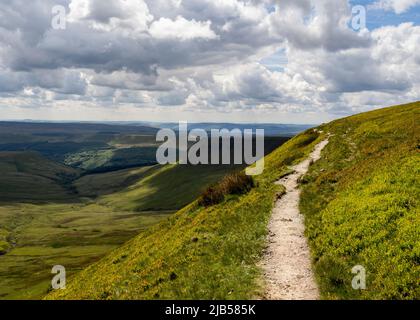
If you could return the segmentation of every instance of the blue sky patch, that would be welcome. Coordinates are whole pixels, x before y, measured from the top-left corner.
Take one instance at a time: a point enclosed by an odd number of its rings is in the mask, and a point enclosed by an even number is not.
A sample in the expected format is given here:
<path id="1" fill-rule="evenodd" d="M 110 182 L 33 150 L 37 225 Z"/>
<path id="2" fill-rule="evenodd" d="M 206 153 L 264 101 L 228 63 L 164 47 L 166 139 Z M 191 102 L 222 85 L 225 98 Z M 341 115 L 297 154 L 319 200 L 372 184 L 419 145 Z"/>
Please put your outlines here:
<path id="1" fill-rule="evenodd" d="M 367 28 L 370 30 L 376 29 L 385 26 L 396 26 L 402 23 L 411 22 L 415 25 L 420 25 L 420 5 L 412 7 L 407 11 L 401 14 L 397 14 L 392 10 L 375 9 L 370 6 L 378 1 L 366 0 L 353 0 L 349 2 L 352 6 L 357 5 L 363 5 L 367 7 Z"/>

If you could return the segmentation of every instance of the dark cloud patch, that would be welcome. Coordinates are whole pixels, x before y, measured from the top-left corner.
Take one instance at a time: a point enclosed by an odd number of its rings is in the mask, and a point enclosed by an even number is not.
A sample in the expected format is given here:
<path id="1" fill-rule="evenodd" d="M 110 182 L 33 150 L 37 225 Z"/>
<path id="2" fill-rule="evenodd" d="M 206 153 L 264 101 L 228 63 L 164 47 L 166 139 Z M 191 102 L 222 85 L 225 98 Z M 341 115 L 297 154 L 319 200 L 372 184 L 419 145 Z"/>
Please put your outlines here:
<path id="1" fill-rule="evenodd" d="M 390 73 L 388 69 L 382 68 L 381 63 L 373 59 L 368 51 L 355 51 L 352 53 L 343 53 L 331 56 L 321 61 L 319 67 L 322 71 L 326 79 L 330 84 L 330 90 L 336 92 L 382 91 L 403 91 L 408 90 L 411 86 L 410 80 L 405 73 L 394 72 Z"/>
<path id="2" fill-rule="evenodd" d="M 0 92 L 16 92 L 28 87 L 36 88 L 37 87 L 53 91 L 58 93 L 67 94 L 82 95 L 86 94 L 87 82 L 81 75 L 80 72 L 67 70 L 49 70 L 51 71 L 38 70 L 31 72 L 13 72 L 5 70 L 0 70 Z"/>
<path id="3" fill-rule="evenodd" d="M 92 0 L 89 5 L 89 12 L 88 19 L 92 19 L 104 23 L 109 23 L 111 18 L 119 18 L 123 19 L 128 17 L 130 13 L 124 10 L 118 5 L 118 1 L 110 1 L 96 0 Z"/>

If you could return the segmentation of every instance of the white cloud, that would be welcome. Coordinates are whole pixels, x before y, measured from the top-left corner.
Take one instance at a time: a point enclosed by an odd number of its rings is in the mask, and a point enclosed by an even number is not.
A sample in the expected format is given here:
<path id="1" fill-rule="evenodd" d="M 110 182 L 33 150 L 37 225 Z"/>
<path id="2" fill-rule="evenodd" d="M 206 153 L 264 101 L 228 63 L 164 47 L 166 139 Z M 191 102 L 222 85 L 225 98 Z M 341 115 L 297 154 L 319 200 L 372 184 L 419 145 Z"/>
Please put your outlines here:
<path id="1" fill-rule="evenodd" d="M 135 32 L 139 32 L 146 31 L 149 23 L 153 20 L 153 16 L 149 12 L 148 7 L 144 1 L 140 0 L 135 1 L 123 0 L 104 1 L 102 0 L 72 0 L 69 5 L 68 21 L 71 23 L 79 23 L 86 24 L 95 29 L 106 31 L 113 31 L 118 30 L 124 32 L 125 37 L 131 34 L 135 36 Z"/>
<path id="2" fill-rule="evenodd" d="M 420 4 L 420 0 L 380 0 L 378 1 L 371 6 L 374 8 L 378 8 L 386 10 L 391 10 L 395 11 L 395 13 L 399 14 L 403 13 L 416 6 Z"/>
<path id="3" fill-rule="evenodd" d="M 420 99 L 420 75 L 417 71 L 420 65 L 420 28 L 410 23 L 355 32 L 348 27 L 351 10 L 347 0 L 242 0 L 116 0 L 111 3 L 99 0 L 36 0 L 26 3 L 16 0 L 0 0 L 0 102 L 3 118 L 10 117 L 20 107 L 29 109 L 31 105 L 46 116 L 48 108 L 61 108 L 63 116 L 72 107 L 90 110 L 103 110 L 103 117 L 131 117 L 117 112 L 123 110 L 139 116 L 163 114 L 176 118 L 165 119 L 175 121 L 183 115 L 200 116 L 197 111 L 223 119 L 254 121 L 259 117 L 271 121 L 285 121 L 284 114 L 297 121 L 295 114 L 313 115 L 302 119 L 317 119 L 361 111 L 378 106 Z M 69 18 L 66 30 L 51 30 L 51 6 L 61 4 L 68 8 Z M 415 2 L 401 1 L 397 10 L 404 10 Z M 87 111 L 79 115 L 97 116 L 101 113 Z"/>
<path id="4" fill-rule="evenodd" d="M 188 40 L 200 38 L 201 39 L 214 39 L 218 37 L 211 28 L 211 21 L 205 21 L 187 20 L 179 15 L 175 20 L 165 18 L 161 18 L 158 20 L 153 22 L 149 28 L 149 32 L 154 38 L 161 39 L 166 39 L 168 38 L 173 39 Z"/>

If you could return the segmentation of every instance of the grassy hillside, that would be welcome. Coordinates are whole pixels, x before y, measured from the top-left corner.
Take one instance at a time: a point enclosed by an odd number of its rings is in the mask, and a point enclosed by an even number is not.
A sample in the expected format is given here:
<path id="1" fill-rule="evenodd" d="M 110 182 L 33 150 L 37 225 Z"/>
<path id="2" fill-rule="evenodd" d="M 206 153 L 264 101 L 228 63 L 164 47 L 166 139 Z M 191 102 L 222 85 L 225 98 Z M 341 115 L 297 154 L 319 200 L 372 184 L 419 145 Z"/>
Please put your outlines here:
<path id="1" fill-rule="evenodd" d="M 196 201 L 160 224 L 144 232 L 97 263 L 89 267 L 70 280 L 68 290 L 53 292 L 48 298 L 120 299 L 187 298 L 229 298 L 234 299 L 251 297 L 258 292 L 256 281 L 260 272 L 256 265 L 265 243 L 266 227 L 275 195 L 281 192 L 281 187 L 273 184 L 280 176 L 288 171 L 288 167 L 293 161 L 304 157 L 310 150 L 318 136 L 315 132 L 309 131 L 290 141 L 268 156 L 266 169 L 263 175 L 256 178 L 257 187 L 244 196 L 229 196 L 221 204 L 208 208 L 200 207 Z M 173 179 L 174 187 L 185 185 L 189 180 L 179 184 Z M 185 173 L 179 177 L 193 179 Z M 167 177 L 165 172 L 162 179 Z"/>
<path id="2" fill-rule="evenodd" d="M 216 182 L 228 173 L 234 170 L 238 170 L 241 166 L 227 165 L 214 165 L 209 166 L 205 165 L 194 166 L 176 165 L 168 165 L 164 166 L 155 166 L 148 170 L 144 178 L 124 190 L 105 196 L 100 199 L 99 203 L 117 208 L 123 210 L 133 210 L 138 211 L 161 210 L 180 209 L 187 204 L 193 201 L 211 184 Z"/>
<path id="3" fill-rule="evenodd" d="M 70 276 L 96 261 L 140 232 L 159 222 L 190 202 L 200 194 L 201 190 L 234 168 L 229 166 L 213 167 L 155 166 L 135 168 L 105 173 L 86 175 L 72 182 L 72 178 L 77 177 L 78 171 L 49 160 L 36 153 L 26 152 L 0 153 L 0 171 L 2 175 L 0 195 L 0 299 L 32 299 L 41 297 L 46 294 L 51 280 L 51 267 L 58 264 L 64 265 Z M 192 176 L 185 171 L 191 169 Z"/>
<path id="4" fill-rule="evenodd" d="M 42 297 L 46 294 L 51 282 L 51 268 L 55 265 L 65 265 L 67 272 L 71 275 L 98 260 L 111 251 L 144 230 L 165 218 L 174 212 L 125 212 L 93 203 L 57 204 L 17 204 L 0 206 L 0 299 L 34 299 Z"/>
<path id="5" fill-rule="evenodd" d="M 339 120 L 324 126 L 320 129 L 334 134 L 324 152 L 324 157 L 313 166 L 304 180 L 301 208 L 306 217 L 307 233 L 312 248 L 315 269 L 324 298 L 333 299 L 347 298 L 392 299 L 420 299 L 420 240 L 420 215 L 419 206 L 420 184 L 420 103 L 384 109 Z M 353 290 L 350 284 L 353 276 L 350 271 L 356 265 L 362 265 L 367 271 L 367 289 L 362 291 Z"/>
<path id="6" fill-rule="evenodd" d="M 157 144 L 155 140 L 157 129 L 148 127 L 123 124 L 61 123 L 0 122 L 0 151 L 35 151 L 52 160 L 74 167 L 95 172 L 103 172 L 131 167 L 155 164 L 155 157 Z"/>
<path id="7" fill-rule="evenodd" d="M 120 191 L 138 182 L 143 178 L 159 167 L 157 166 L 144 166 L 146 167 L 132 168 L 109 172 L 85 175 L 73 182 L 73 184 L 76 188 L 80 196 L 85 197 L 96 197 Z"/>
<path id="8" fill-rule="evenodd" d="M 17 200 L 22 201 L 43 201 L 52 199 L 57 200 L 70 200 L 75 198 L 75 194 L 73 189 L 70 185 L 72 180 L 81 173 L 77 170 L 49 160 L 37 153 L 33 152 L 0 152 L 0 202 L 13 201 Z"/>
<path id="9" fill-rule="evenodd" d="M 309 130 L 297 136 L 266 157 L 266 168 L 263 174 L 255 178 L 256 187 L 244 196 L 231 195 L 218 205 L 205 208 L 193 203 L 158 225 L 144 232 L 107 256 L 70 279 L 67 289 L 50 293 L 47 299 L 152 299 L 156 298 L 245 299 L 257 296 L 262 285 L 258 265 L 265 243 L 268 222 L 275 197 L 283 191 L 273 183 L 289 171 L 290 165 L 304 159 L 316 143 L 324 139 L 328 133 L 332 135 L 321 161 L 312 166 L 307 176 L 302 179 L 303 189 L 301 208 L 306 217 L 307 231 L 312 249 L 316 273 L 324 298 L 419 298 L 418 284 L 419 274 L 419 232 L 420 226 L 418 205 L 419 183 L 419 118 L 420 102 L 376 111 L 344 119 L 322 126 L 321 131 Z M 368 273 L 367 289 L 363 292 L 351 290 L 351 268 L 357 264 L 364 265 Z"/>

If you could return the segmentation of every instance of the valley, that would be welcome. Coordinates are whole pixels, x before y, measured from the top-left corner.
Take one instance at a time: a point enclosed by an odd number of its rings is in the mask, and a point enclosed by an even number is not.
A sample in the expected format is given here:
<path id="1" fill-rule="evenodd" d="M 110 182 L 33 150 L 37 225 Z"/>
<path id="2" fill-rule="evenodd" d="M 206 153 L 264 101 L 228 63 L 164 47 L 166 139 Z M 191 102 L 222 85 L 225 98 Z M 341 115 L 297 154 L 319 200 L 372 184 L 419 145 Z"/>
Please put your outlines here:
<path id="1" fill-rule="evenodd" d="M 151 128 L 114 125 L 78 124 L 0 123 L 0 225 L 0 299 L 39 299 L 50 291 L 51 270 L 54 265 L 64 265 L 69 278 L 140 233 L 165 220 L 177 211 L 194 200 L 210 185 L 215 183 L 228 173 L 244 167 L 240 165 L 193 166 L 189 165 L 160 165 L 155 162 L 156 145 L 154 134 L 156 130 Z M 283 137 L 270 137 L 266 143 L 266 151 L 270 152 L 288 139 Z M 69 148 L 69 144 L 77 144 L 77 148 Z"/>

